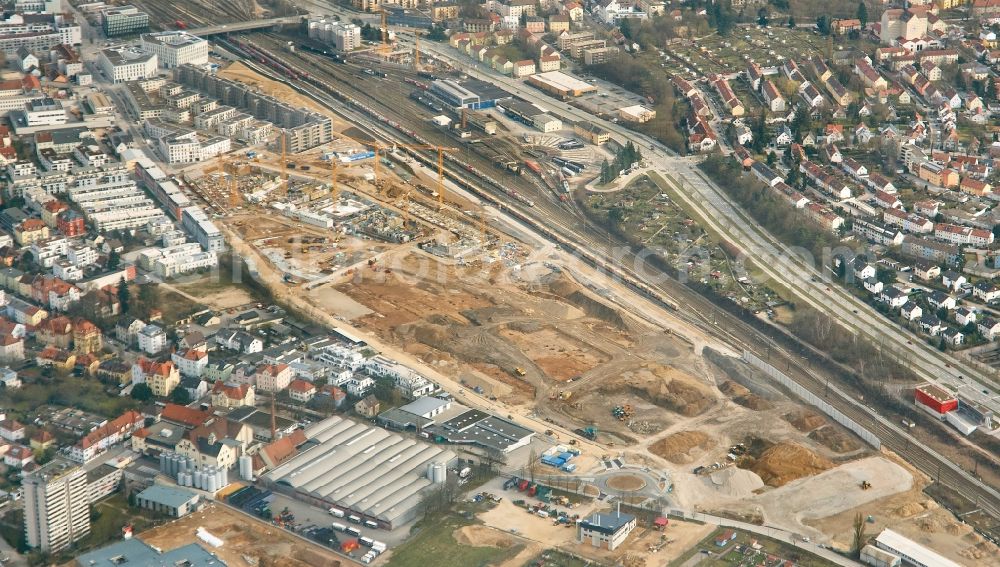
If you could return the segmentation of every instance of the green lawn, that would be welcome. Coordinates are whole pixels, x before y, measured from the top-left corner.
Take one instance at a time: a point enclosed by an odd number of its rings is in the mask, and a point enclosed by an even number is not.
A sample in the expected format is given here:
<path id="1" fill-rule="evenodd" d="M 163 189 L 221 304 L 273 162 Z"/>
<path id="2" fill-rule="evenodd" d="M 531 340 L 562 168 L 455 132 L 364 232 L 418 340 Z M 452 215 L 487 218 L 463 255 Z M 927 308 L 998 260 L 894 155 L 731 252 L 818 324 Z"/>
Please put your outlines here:
<path id="1" fill-rule="evenodd" d="M 473 525 L 473 521 L 467 520 L 456 514 L 450 514 L 443 518 L 429 522 L 424 522 L 419 532 L 412 538 L 393 552 L 387 567 L 433 566 L 438 567 L 478 567 L 496 564 L 517 554 L 523 548 L 520 544 L 507 548 L 461 546 L 453 537 L 454 531 L 464 526 Z"/>

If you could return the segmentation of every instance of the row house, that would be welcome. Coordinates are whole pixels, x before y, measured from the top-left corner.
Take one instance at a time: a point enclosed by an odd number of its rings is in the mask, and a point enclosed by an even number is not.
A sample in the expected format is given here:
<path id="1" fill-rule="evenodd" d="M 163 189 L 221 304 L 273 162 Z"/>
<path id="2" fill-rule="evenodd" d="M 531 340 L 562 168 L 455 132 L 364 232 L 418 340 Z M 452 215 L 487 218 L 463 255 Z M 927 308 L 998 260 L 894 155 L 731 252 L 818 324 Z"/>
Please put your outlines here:
<path id="1" fill-rule="evenodd" d="M 897 193 L 897 190 L 889 178 L 879 173 L 871 173 L 864 181 L 866 185 L 875 191 L 882 191 L 888 194 L 893 194 Z"/>
<path id="2" fill-rule="evenodd" d="M 944 263 L 953 266 L 957 264 L 961 255 L 961 249 L 957 246 L 931 239 L 909 234 L 903 237 L 901 245 L 901 250 L 904 255 L 914 258 L 939 263 Z"/>
<path id="3" fill-rule="evenodd" d="M 799 88 L 799 93 L 802 98 L 810 108 L 816 108 L 821 106 L 825 103 L 823 96 L 815 86 L 808 82 L 803 82 Z"/>
<path id="4" fill-rule="evenodd" d="M 806 213 L 828 231 L 835 232 L 845 223 L 844 219 L 828 208 L 818 203 L 810 203 L 805 206 Z"/>
<path id="5" fill-rule="evenodd" d="M 962 179 L 959 185 L 959 190 L 966 194 L 978 197 L 984 197 L 992 193 L 992 186 L 990 183 L 966 176 Z"/>
<path id="6" fill-rule="evenodd" d="M 887 193 L 881 190 L 875 190 L 874 203 L 879 207 L 887 209 L 902 209 L 903 207 L 902 201 L 895 195 Z"/>
<path id="7" fill-rule="evenodd" d="M 773 188 L 777 193 L 796 209 L 801 209 L 810 203 L 810 200 L 801 193 L 790 186 L 783 182 L 778 182 Z"/>
<path id="8" fill-rule="evenodd" d="M 769 80 L 765 80 L 762 89 L 762 93 L 770 111 L 773 112 L 784 112 L 786 109 L 786 102 L 784 98 L 778 90 L 774 83 Z"/>
<path id="9" fill-rule="evenodd" d="M 130 410 L 103 426 L 87 434 L 69 449 L 68 456 L 71 460 L 81 463 L 86 463 L 112 447 L 126 440 L 136 431 L 144 426 L 145 418 L 138 411 Z"/>
<path id="10" fill-rule="evenodd" d="M 913 233 L 926 234 L 933 232 L 933 223 L 928 219 L 915 214 L 908 213 L 898 209 L 886 209 L 883 213 L 883 221 L 887 224 L 893 226 L 899 226 L 905 231 Z"/>
<path id="11" fill-rule="evenodd" d="M 885 78 L 869 63 L 867 59 L 860 58 L 855 61 L 855 73 L 859 76 L 866 87 L 878 90 L 883 90 L 887 88 L 888 84 Z"/>
<path id="12" fill-rule="evenodd" d="M 745 108 L 734 92 L 726 79 L 720 77 L 713 82 L 713 86 L 716 90 L 723 104 L 733 117 L 739 117 L 745 115 Z"/>
<path id="13" fill-rule="evenodd" d="M 843 107 L 849 106 L 853 100 L 853 97 L 849 91 L 835 78 L 831 77 L 828 81 L 825 82 L 825 86 L 835 103 Z"/>
<path id="14" fill-rule="evenodd" d="M 782 72 L 785 76 L 785 77 L 794 82 L 802 83 L 807 80 L 799 68 L 798 64 L 792 59 L 788 59 L 782 66 Z"/>
<path id="15" fill-rule="evenodd" d="M 890 246 L 898 246 L 902 243 L 904 236 L 901 231 L 872 222 L 859 219 L 854 219 L 852 226 L 853 233 L 873 243 Z"/>
<path id="16" fill-rule="evenodd" d="M 848 157 L 843 160 L 840 168 L 857 180 L 861 181 L 868 176 L 868 170 L 866 166 L 854 159 Z"/>
<path id="17" fill-rule="evenodd" d="M 994 240 L 994 235 L 992 231 L 983 229 L 961 226 L 945 223 L 939 223 L 935 225 L 934 234 L 936 238 L 948 242 L 959 245 L 986 246 L 992 244 Z"/>

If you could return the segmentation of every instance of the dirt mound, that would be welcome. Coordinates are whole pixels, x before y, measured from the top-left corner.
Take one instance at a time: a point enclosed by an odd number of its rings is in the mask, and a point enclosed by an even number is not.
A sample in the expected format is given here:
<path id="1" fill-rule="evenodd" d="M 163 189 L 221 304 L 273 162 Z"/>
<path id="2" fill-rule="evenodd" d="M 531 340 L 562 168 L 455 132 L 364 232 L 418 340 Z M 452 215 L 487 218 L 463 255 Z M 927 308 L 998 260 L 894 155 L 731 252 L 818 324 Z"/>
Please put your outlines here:
<path id="1" fill-rule="evenodd" d="M 848 453 L 860 449 L 861 445 L 851 435 L 832 425 L 827 425 L 811 432 L 808 437 L 825 446 L 835 452 L 840 453 Z"/>
<path id="2" fill-rule="evenodd" d="M 808 449 L 792 443 L 783 442 L 775 445 L 766 450 L 749 467 L 745 467 L 758 474 L 767 485 L 779 487 L 797 479 L 817 474 L 834 467 L 833 463 Z"/>
<path id="3" fill-rule="evenodd" d="M 719 492 L 735 498 L 747 498 L 754 494 L 754 492 L 764 487 L 764 482 L 758 475 L 751 471 L 734 467 L 730 467 L 722 470 L 717 471 L 706 477 L 707 481 Z"/>
<path id="4" fill-rule="evenodd" d="M 658 364 L 646 364 L 637 370 L 625 372 L 605 383 L 599 390 L 602 394 L 613 395 L 627 392 L 642 398 L 656 405 L 688 417 L 699 415 L 713 405 L 715 399 L 709 388 L 687 373 L 678 369 Z"/>
<path id="5" fill-rule="evenodd" d="M 708 449 L 715 446 L 715 442 L 705 433 L 698 431 L 681 431 L 670 435 L 650 445 L 648 449 L 651 453 L 675 463 L 680 464 L 690 463 L 693 457 L 688 453 L 695 448 Z"/>
<path id="6" fill-rule="evenodd" d="M 918 502 L 910 502 L 898 508 L 894 512 L 894 514 L 902 518 L 908 518 L 921 513 L 925 510 L 924 506 Z"/>
<path id="7" fill-rule="evenodd" d="M 719 390 L 731 398 L 736 403 L 744 407 L 757 411 L 767 410 L 773 408 L 773 405 L 765 399 L 753 393 L 745 387 L 731 380 L 728 380 L 719 385 Z"/>
<path id="8" fill-rule="evenodd" d="M 477 547 L 496 547 L 500 548 L 509 547 L 514 543 L 513 539 L 509 536 L 497 530 L 481 526 L 465 526 L 453 532 L 453 536 L 458 543 Z"/>
<path id="9" fill-rule="evenodd" d="M 827 422 L 825 418 L 818 414 L 809 410 L 802 410 L 785 415 L 784 418 L 798 430 L 804 432 L 810 432 L 827 424 Z"/>
<path id="10" fill-rule="evenodd" d="M 578 286 L 563 275 L 549 283 L 549 291 L 562 298 L 567 302 L 580 309 L 589 316 L 606 322 L 620 329 L 627 329 L 627 324 L 620 310 L 613 308 L 583 292 Z"/>

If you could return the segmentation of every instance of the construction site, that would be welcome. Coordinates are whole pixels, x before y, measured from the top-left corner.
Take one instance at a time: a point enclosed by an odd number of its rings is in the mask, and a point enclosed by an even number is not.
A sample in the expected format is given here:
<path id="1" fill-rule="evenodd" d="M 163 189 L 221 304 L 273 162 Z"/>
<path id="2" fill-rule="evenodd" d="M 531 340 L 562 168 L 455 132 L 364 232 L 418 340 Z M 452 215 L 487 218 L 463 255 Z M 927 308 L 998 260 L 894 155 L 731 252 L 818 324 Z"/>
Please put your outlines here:
<path id="1" fill-rule="evenodd" d="M 678 318 L 666 325 L 623 304 L 619 287 L 581 268 L 553 245 L 500 218 L 498 208 L 459 185 L 444 170 L 460 166 L 502 186 L 508 202 L 567 214 L 584 224 L 577 203 L 604 211 L 627 205 L 634 213 L 622 222 L 648 245 L 668 248 L 670 262 L 679 267 L 693 260 L 687 253 L 708 237 L 683 211 L 644 179 L 615 194 L 582 193 L 613 149 L 576 141 L 569 127 L 540 135 L 507 111 L 439 109 L 440 101 L 428 95 L 434 74 L 406 57 L 373 69 L 333 62 L 319 54 L 298 52 L 295 59 L 312 75 L 323 74 L 349 97 L 384 90 L 372 110 L 407 117 L 396 129 L 420 128 L 421 139 L 389 143 L 250 64 L 230 64 L 218 74 L 331 118 L 333 140 L 302 152 L 290 152 L 279 135 L 263 146 L 243 149 L 221 159 L 185 168 L 184 175 L 193 191 L 214 212 L 236 254 L 261 261 L 261 276 L 279 300 L 325 324 L 350 325 L 458 385 L 441 384 L 458 398 L 472 398 L 542 427 L 547 442 L 585 449 L 570 469 L 528 462 L 537 473 L 579 491 L 590 508 L 601 494 L 635 505 L 653 499 L 668 506 L 773 526 L 846 549 L 855 512 L 865 515 L 871 532 L 887 524 L 915 539 L 940 545 L 976 565 L 996 550 L 921 492 L 932 481 L 885 449 L 880 452 L 738 359 L 739 352 L 716 352 Z M 547 548 L 575 549 L 572 531 L 504 500 L 476 518 L 485 524 L 456 529 L 453 539 L 473 545 L 526 545 L 509 564 L 522 563 Z M 589 559 L 610 563 L 638 557 L 637 565 L 660 565 L 677 557 L 712 532 L 702 524 L 677 522 L 662 532 L 647 525 L 624 548 L 612 553 L 585 550 Z M 699 273 L 732 300 L 770 315 L 776 299 L 772 292 L 732 266 L 723 248 L 712 245 Z M 251 34 L 257 47 L 285 54 L 287 36 Z M 197 15 L 198 3 L 180 13 L 193 25 L 227 20 Z M 223 539 L 238 537 L 229 522 L 205 527 Z M 297 561 L 298 555 L 280 542 L 269 546 Z M 251 2 L 241 9 L 262 18 L 262 6 Z M 333 560 L 301 559 L 306 564 L 337 564 Z M 174 2 L 149 8 L 164 13 Z M 531 529 L 530 541 L 515 532 Z"/>

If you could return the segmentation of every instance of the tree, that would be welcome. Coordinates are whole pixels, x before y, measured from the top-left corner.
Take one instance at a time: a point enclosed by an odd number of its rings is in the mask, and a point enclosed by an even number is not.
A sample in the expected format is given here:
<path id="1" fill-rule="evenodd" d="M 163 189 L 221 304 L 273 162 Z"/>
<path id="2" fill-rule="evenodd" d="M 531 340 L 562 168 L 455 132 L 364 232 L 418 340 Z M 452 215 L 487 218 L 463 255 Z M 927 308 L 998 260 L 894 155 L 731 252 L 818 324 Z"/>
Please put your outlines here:
<path id="1" fill-rule="evenodd" d="M 171 402 L 180 405 L 188 405 L 192 400 L 189 391 L 184 387 L 178 386 L 173 389 L 170 396 Z"/>
<path id="2" fill-rule="evenodd" d="M 857 558 L 860 558 L 861 549 L 864 547 L 866 539 L 866 530 L 865 519 L 859 511 L 855 516 L 853 524 L 852 555 Z"/>
<path id="3" fill-rule="evenodd" d="M 608 160 L 604 159 L 601 167 L 600 182 L 603 184 L 607 184 L 612 180 L 611 173 L 611 169 Z"/>
<path id="4" fill-rule="evenodd" d="M 821 35 L 828 35 L 831 33 L 830 20 L 827 15 L 820 15 L 816 20 L 816 27 L 818 31 Z"/>
<path id="5" fill-rule="evenodd" d="M 767 27 L 769 22 L 768 11 L 766 7 L 761 7 L 758 11 L 758 19 L 757 21 L 759 26 L 763 27 Z"/>
<path id="6" fill-rule="evenodd" d="M 145 383 L 139 383 L 132 388 L 131 397 L 136 400 L 143 402 L 148 402 L 154 398 L 153 392 L 149 385 Z"/>
<path id="7" fill-rule="evenodd" d="M 787 24 L 788 28 L 795 28 L 796 24 L 795 20 L 793 16 L 788 17 L 788 22 Z"/>
<path id="8" fill-rule="evenodd" d="M 107 266 L 110 271 L 118 267 L 120 263 L 120 255 L 117 251 L 113 250 L 109 253 L 108 259 Z"/>
<path id="9" fill-rule="evenodd" d="M 131 294 L 128 283 L 123 276 L 119 281 L 117 288 L 117 294 L 121 307 L 121 312 L 125 313 L 129 312 Z"/>
<path id="10" fill-rule="evenodd" d="M 138 294 L 137 301 L 143 310 L 147 310 L 155 306 L 157 299 L 156 284 L 149 283 L 138 286 Z"/>
<path id="11" fill-rule="evenodd" d="M 619 29 L 622 34 L 625 38 L 630 40 L 633 38 L 633 34 L 631 24 L 629 18 L 621 18 L 619 21 Z"/>
<path id="12" fill-rule="evenodd" d="M 866 28 L 868 21 L 868 13 L 866 4 L 863 0 L 859 2 L 856 13 L 856 17 L 860 22 L 861 28 L 864 29 Z"/>

